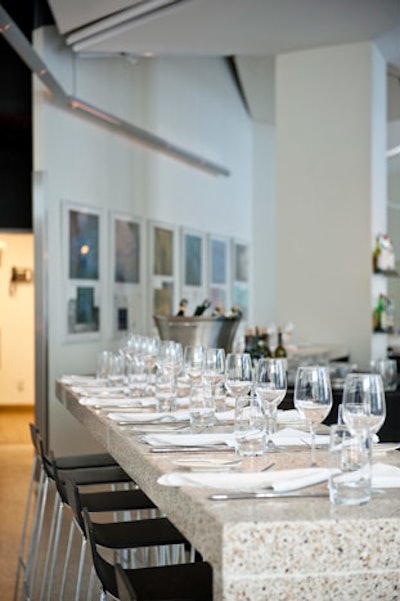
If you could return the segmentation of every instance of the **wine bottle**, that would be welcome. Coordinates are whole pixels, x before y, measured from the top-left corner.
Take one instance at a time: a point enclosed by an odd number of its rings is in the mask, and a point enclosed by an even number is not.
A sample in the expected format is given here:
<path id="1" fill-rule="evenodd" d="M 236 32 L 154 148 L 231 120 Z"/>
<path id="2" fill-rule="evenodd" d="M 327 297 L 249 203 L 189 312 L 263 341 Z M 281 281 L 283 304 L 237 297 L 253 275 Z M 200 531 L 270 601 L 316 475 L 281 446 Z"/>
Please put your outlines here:
<path id="1" fill-rule="evenodd" d="M 208 309 L 211 304 L 211 302 L 207 299 L 205 299 L 201 304 L 197 306 L 193 315 L 196 316 L 202 316 L 207 309 Z"/>
<path id="2" fill-rule="evenodd" d="M 260 331 L 258 338 L 259 356 L 261 358 L 270 358 L 273 356 L 269 345 L 269 335 L 266 329 L 262 328 Z"/>
<path id="3" fill-rule="evenodd" d="M 176 315 L 177 316 L 184 317 L 185 315 L 185 313 L 186 307 L 188 303 L 187 299 L 183 298 L 180 302 L 179 305 L 179 309 Z"/>
<path id="4" fill-rule="evenodd" d="M 283 344 L 283 337 L 282 330 L 278 328 L 278 339 L 277 346 L 274 353 L 275 358 L 285 358 L 287 357 L 287 353 L 285 348 Z"/>

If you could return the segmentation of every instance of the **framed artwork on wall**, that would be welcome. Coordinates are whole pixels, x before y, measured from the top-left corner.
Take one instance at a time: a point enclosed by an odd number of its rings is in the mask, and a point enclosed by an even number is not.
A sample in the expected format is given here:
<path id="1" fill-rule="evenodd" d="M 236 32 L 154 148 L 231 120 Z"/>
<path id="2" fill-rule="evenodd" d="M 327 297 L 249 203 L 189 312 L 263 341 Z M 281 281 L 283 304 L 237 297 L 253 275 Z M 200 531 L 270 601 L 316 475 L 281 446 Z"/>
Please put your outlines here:
<path id="1" fill-rule="evenodd" d="M 233 239 L 231 247 L 232 247 L 232 305 L 239 305 L 243 313 L 243 319 L 245 322 L 248 318 L 249 304 L 249 246 L 247 242 Z"/>
<path id="2" fill-rule="evenodd" d="M 208 290 L 206 278 L 207 268 L 206 234 L 198 231 L 182 228 L 181 231 L 181 254 L 182 275 L 181 298 L 186 298 L 188 302 L 186 310 L 186 314 L 189 316 L 193 314 L 197 306 L 201 304 L 207 297 Z"/>
<path id="3" fill-rule="evenodd" d="M 66 302 L 66 339 L 70 342 L 92 341 L 99 338 L 101 327 L 101 285 L 100 281 L 101 261 L 100 257 L 101 241 L 101 211 L 94 208 L 71 203 L 64 203 L 63 228 L 63 239 L 67 297 Z"/>
<path id="4" fill-rule="evenodd" d="M 208 238 L 208 297 L 211 303 L 211 307 L 214 308 L 217 306 L 221 308 L 223 313 L 227 312 L 230 308 L 231 303 L 230 296 L 231 269 L 230 262 L 230 246 L 228 238 L 221 236 L 210 234 Z"/>
<path id="5" fill-rule="evenodd" d="M 173 315 L 176 313 L 179 301 L 178 296 L 178 272 L 179 268 L 178 261 L 177 233 L 176 226 L 166 223 L 150 221 L 148 225 L 150 279 L 149 300 L 150 314 L 148 318 L 150 328 L 154 327 L 153 315 Z"/>
<path id="6" fill-rule="evenodd" d="M 131 215 L 115 212 L 110 212 L 110 240 L 112 252 L 111 271 L 111 278 L 113 295 L 112 304 L 112 336 L 118 336 L 129 330 L 139 331 L 143 328 L 144 314 L 144 293 L 143 289 L 144 267 L 144 254 L 142 250 L 144 246 L 144 230 L 142 220 Z"/>

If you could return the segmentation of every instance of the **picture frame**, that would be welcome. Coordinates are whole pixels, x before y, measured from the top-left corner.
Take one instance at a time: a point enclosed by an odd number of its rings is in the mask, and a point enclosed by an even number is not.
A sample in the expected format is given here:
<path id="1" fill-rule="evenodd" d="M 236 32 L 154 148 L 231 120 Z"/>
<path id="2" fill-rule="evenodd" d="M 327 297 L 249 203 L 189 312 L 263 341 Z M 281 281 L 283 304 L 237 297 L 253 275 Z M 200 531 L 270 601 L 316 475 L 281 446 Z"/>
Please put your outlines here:
<path id="1" fill-rule="evenodd" d="M 149 276 L 148 299 L 149 314 L 147 319 L 150 329 L 154 327 L 153 315 L 174 315 L 177 310 L 179 302 L 179 287 L 178 234 L 176 225 L 163 222 L 155 221 L 149 221 L 148 226 L 148 255 L 149 259 L 148 268 Z"/>
<path id="2" fill-rule="evenodd" d="M 120 336 L 126 332 L 140 329 L 145 319 L 145 311 L 144 307 L 145 297 L 143 286 L 145 267 L 145 256 L 143 250 L 145 246 L 145 231 L 143 220 L 131 214 L 112 211 L 109 218 L 110 224 L 110 230 L 109 235 L 112 261 L 110 267 L 110 278 L 112 294 L 112 311 L 110 328 L 112 337 Z"/>
<path id="3" fill-rule="evenodd" d="M 232 267 L 232 306 L 237 305 L 240 307 L 244 321 L 248 321 L 250 301 L 249 297 L 250 261 L 250 247 L 247 241 L 237 239 L 233 239 L 231 245 L 232 259 L 231 263 Z"/>
<path id="4" fill-rule="evenodd" d="M 102 238 L 102 211 L 96 208 L 69 202 L 65 202 L 63 211 L 62 228 L 62 236 L 64 252 L 64 269 L 66 285 L 65 318 L 64 326 L 66 342 L 81 342 L 98 340 L 101 334 L 102 320 L 101 306 L 102 302 L 101 286 L 102 260 L 101 254 Z"/>
<path id="5" fill-rule="evenodd" d="M 185 298 L 187 302 L 186 312 L 187 316 L 193 315 L 196 308 L 199 305 L 208 297 L 208 283 L 206 278 L 208 271 L 207 257 L 206 234 L 203 232 L 186 228 L 181 228 L 180 238 L 181 248 L 180 254 L 181 258 L 182 283 L 181 288 L 181 298 Z"/>
<path id="6" fill-rule="evenodd" d="M 209 233 L 207 242 L 208 246 L 208 297 L 211 303 L 211 308 L 220 307 L 224 314 L 231 308 L 231 247 L 229 242 L 229 238 Z"/>

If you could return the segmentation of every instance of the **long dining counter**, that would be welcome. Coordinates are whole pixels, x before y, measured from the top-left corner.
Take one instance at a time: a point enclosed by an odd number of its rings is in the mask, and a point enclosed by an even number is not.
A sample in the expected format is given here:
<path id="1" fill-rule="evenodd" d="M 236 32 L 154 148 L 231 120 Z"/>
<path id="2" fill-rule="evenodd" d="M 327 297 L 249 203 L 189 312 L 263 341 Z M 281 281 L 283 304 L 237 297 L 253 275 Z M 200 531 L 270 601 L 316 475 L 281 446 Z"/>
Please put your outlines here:
<path id="1" fill-rule="evenodd" d="M 65 407 L 118 462 L 213 567 L 214 601 L 304 601 L 319 600 L 384 601 L 400 599 L 400 489 L 387 489 L 373 497 L 367 505 L 355 507 L 331 506 L 328 497 L 283 498 L 225 501 L 213 501 L 208 498 L 213 489 L 165 486 L 157 483 L 158 477 L 176 469 L 177 453 L 151 453 L 149 447 L 141 442 L 138 431 L 128 426 L 122 426 L 108 418 L 106 411 L 83 405 L 67 383 L 56 381 L 56 396 Z M 286 451 L 242 460 L 241 470 L 260 471 L 273 460 L 275 469 L 309 467 L 309 449 Z M 400 452 L 394 451 L 378 457 L 378 461 L 400 466 Z M 327 465 L 327 452 L 319 450 L 317 456 L 319 465 Z M 235 459 L 234 451 L 228 450 L 215 456 Z M 326 484 L 320 484 L 315 490 L 326 490 Z"/>

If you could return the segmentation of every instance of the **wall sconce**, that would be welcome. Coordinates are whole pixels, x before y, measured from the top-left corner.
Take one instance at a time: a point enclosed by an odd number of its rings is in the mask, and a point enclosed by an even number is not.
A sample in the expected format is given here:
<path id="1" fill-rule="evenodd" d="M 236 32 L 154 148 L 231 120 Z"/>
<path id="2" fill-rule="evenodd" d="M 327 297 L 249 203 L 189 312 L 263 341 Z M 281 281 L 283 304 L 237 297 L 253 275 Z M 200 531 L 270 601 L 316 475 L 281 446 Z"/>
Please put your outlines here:
<path id="1" fill-rule="evenodd" d="M 11 295 L 15 294 L 17 284 L 24 283 L 32 283 L 33 279 L 33 272 L 30 268 L 12 267 L 11 273 L 10 286 L 9 290 Z"/>

